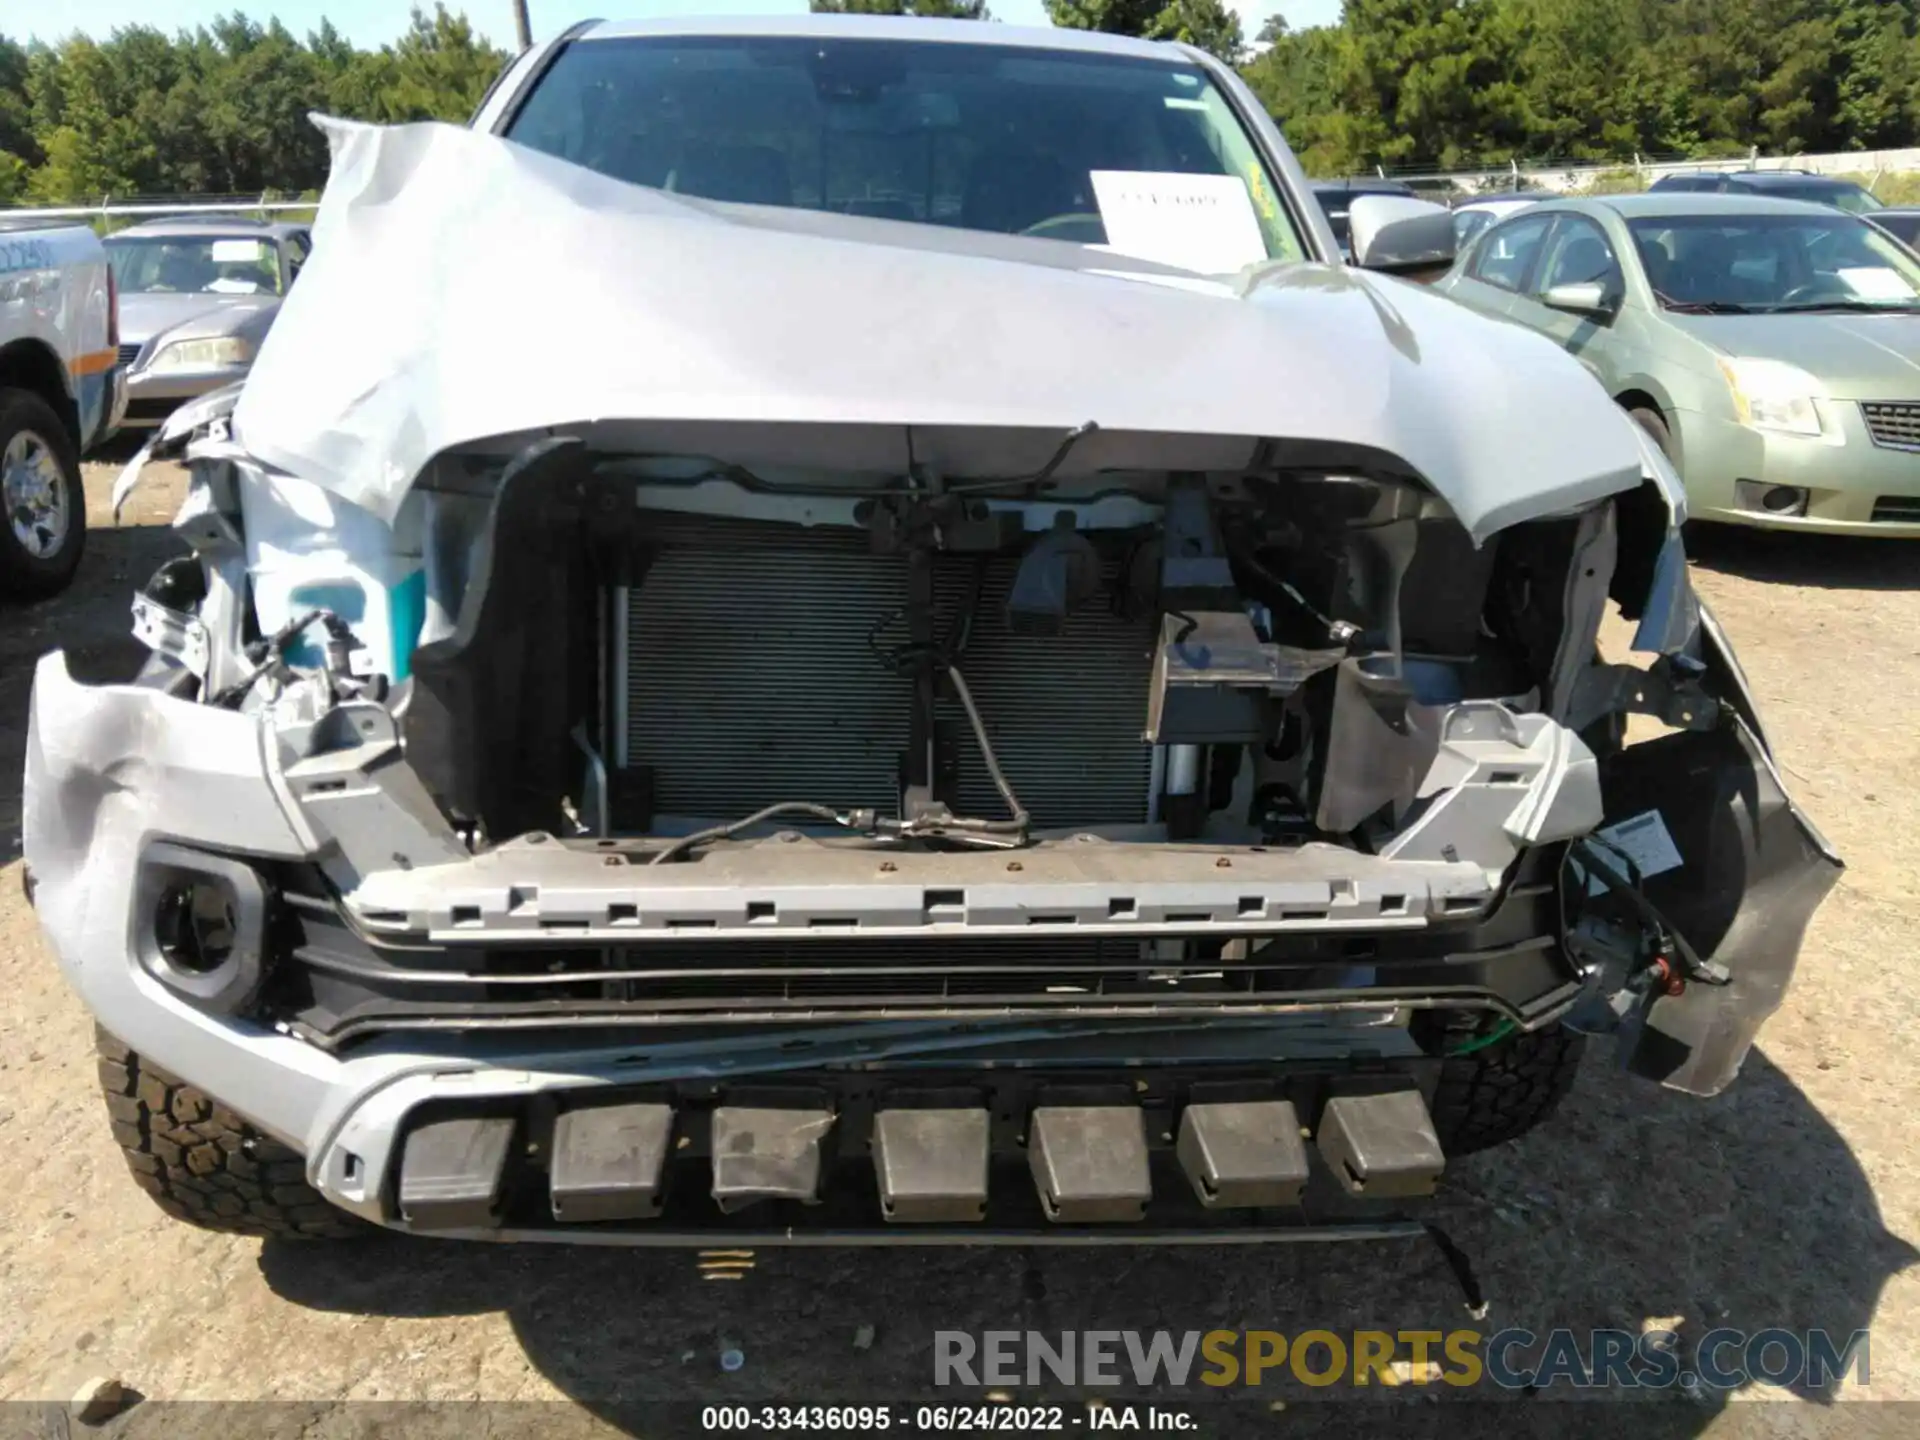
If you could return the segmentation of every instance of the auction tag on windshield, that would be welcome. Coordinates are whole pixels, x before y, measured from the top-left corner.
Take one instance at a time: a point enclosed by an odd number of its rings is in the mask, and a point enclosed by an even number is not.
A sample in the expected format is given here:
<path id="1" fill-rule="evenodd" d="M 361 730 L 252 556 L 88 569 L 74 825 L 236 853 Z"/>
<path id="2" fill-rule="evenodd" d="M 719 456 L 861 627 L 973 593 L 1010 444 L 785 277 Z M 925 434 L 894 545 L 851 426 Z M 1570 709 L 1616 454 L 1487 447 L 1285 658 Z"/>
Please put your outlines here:
<path id="1" fill-rule="evenodd" d="M 1594 845 L 1584 853 L 1623 881 L 1628 878 L 1613 851 L 1630 860 L 1642 879 L 1682 867 L 1684 862 L 1659 811 L 1650 810 L 1593 832 L 1594 837 L 1612 849 Z M 1604 893 L 1606 886 L 1598 876 L 1590 876 L 1588 886 L 1590 896 Z"/>
<path id="2" fill-rule="evenodd" d="M 214 263 L 252 263 L 261 260 L 264 254 L 263 242 L 251 239 L 215 239 L 211 245 L 211 257 Z"/>
<path id="3" fill-rule="evenodd" d="M 1838 271 L 1839 278 L 1861 298 L 1870 300 L 1909 301 L 1915 298 L 1915 290 L 1898 272 L 1888 267 L 1871 266 L 1854 268 L 1843 268 Z"/>
<path id="4" fill-rule="evenodd" d="M 1267 258 L 1266 248 L 1245 182 L 1235 176 L 1125 171 L 1094 171 L 1089 175 L 1107 237 L 1107 250 L 1204 274 L 1227 274 Z"/>

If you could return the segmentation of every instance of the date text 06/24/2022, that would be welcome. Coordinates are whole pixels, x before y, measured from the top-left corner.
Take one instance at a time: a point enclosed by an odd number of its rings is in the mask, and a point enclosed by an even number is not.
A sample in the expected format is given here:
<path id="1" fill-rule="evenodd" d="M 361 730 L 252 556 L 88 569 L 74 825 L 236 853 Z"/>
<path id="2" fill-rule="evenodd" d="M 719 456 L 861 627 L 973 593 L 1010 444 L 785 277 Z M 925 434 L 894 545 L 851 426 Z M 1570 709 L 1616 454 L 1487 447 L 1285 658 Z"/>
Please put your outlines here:
<path id="1" fill-rule="evenodd" d="M 756 1433 L 824 1432 L 837 1433 L 880 1433 L 896 1430 L 910 1434 L 988 1432 L 1026 1434 L 1083 1430 L 1134 1430 L 1170 1433 L 1197 1432 L 1199 1424 L 1188 1410 L 1160 1405 L 1097 1402 L 1072 1408 L 1059 1404 L 1020 1405 L 993 1402 L 902 1405 L 727 1405 L 703 1407 L 700 1427 L 707 1432 Z"/>

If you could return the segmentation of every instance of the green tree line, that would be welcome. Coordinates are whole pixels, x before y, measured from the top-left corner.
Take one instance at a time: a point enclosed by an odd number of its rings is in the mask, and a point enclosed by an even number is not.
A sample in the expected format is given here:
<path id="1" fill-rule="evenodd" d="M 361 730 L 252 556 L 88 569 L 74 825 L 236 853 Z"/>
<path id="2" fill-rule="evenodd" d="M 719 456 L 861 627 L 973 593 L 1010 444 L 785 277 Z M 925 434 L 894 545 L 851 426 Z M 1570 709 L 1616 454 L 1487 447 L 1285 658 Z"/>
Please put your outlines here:
<path id="1" fill-rule="evenodd" d="M 1336 174 L 1382 166 L 1471 167 L 1525 159 L 1626 159 L 1635 154 L 1712 156 L 1744 153 L 1752 145 L 1771 155 L 1901 147 L 1920 143 L 1920 0 L 1345 0 L 1339 24 L 1296 30 L 1275 13 L 1248 45 L 1236 12 L 1221 0 L 1044 0 L 1054 25 L 1193 43 L 1235 63 L 1313 173 Z M 814 10 L 988 18 L 980 0 L 811 0 Z"/>
<path id="2" fill-rule="evenodd" d="M 1225 0 L 1044 0 L 1054 24 L 1191 42 L 1233 61 L 1315 174 L 1345 173 L 1378 165 L 1460 167 L 1531 158 L 1620 159 L 1639 154 L 1784 154 L 1899 147 L 1920 143 L 1920 0 L 1346 0 L 1339 24 L 1296 30 L 1276 13 L 1250 45 Z M 328 22 L 304 38 L 236 13 L 210 26 L 171 34 L 144 25 L 48 45 L 0 39 L 0 204 L 92 200 L 111 194 L 306 192 L 324 182 L 325 145 L 306 117 L 316 110 L 376 121 L 466 118 L 508 57 L 438 3 L 391 46 L 358 50 Z M 987 0 L 812 0 L 814 10 L 991 20 Z"/>
<path id="3" fill-rule="evenodd" d="M 1339 173 L 1380 165 L 1454 168 L 1529 158 L 1626 159 L 1635 154 L 1794 154 L 1911 146 L 1920 134 L 1920 38 L 1916 38 L 1916 0 L 1346 0 L 1340 24 L 1294 31 L 1277 15 L 1259 36 L 1269 47 L 1242 66 L 1247 81 L 1282 127 L 1310 170 Z"/>
<path id="4" fill-rule="evenodd" d="M 324 139 L 307 118 L 314 110 L 380 122 L 467 118 L 508 56 L 476 34 L 466 19 L 437 4 L 431 14 L 414 9 L 409 28 L 395 43 L 373 50 L 357 49 L 327 21 L 301 41 L 276 20 L 263 25 L 236 13 L 204 28 L 170 34 L 145 26 L 123 28 L 98 41 L 78 34 L 55 45 L 23 45 L 0 34 L 0 204 L 98 201 L 103 195 L 260 193 L 271 188 L 297 194 L 322 185 L 327 161 Z"/>

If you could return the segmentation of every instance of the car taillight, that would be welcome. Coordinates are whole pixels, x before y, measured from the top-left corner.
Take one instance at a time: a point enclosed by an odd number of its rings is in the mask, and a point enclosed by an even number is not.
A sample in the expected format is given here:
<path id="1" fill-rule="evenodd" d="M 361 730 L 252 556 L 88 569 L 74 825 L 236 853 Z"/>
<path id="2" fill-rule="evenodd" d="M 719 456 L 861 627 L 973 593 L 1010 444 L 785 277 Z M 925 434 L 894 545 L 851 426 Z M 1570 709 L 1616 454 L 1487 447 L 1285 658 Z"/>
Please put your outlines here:
<path id="1" fill-rule="evenodd" d="M 107 267 L 107 300 L 108 306 L 107 329 L 107 348 L 118 351 L 120 332 L 118 312 L 118 301 L 117 282 L 111 263 Z"/>

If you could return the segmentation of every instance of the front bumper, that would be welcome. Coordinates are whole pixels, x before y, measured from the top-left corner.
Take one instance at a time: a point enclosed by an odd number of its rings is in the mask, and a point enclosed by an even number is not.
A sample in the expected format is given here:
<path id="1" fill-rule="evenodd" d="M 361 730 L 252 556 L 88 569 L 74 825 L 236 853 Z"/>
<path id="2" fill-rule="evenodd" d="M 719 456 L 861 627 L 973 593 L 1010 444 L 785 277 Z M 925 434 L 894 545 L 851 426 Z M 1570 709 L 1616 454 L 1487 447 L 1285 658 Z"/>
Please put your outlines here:
<path id="1" fill-rule="evenodd" d="M 1353 874 L 1284 854 L 1236 856 L 1233 870 L 1174 856 L 1155 877 L 1126 855 L 965 856 L 998 873 L 958 902 L 997 944 L 1035 906 L 1088 908 L 1088 926 L 1224 928 L 1202 911 L 1168 913 L 1176 890 L 1255 937 L 1317 932 L 1339 964 L 1304 955 L 1319 983 L 1281 993 L 1188 994 L 1146 990 L 1038 999 L 1030 982 L 1011 1000 L 989 988 L 971 1005 L 916 1006 L 911 996 L 812 995 L 750 1013 L 743 1007 L 676 1014 L 623 1002 L 593 1021 L 579 1004 L 494 1027 L 436 1001 L 443 1022 L 325 1034 L 317 1022 L 244 1007 L 232 1014 L 165 983 L 152 966 L 152 856 L 204 856 L 261 873 L 316 872 L 328 842 L 315 840 L 313 815 L 279 795 L 313 777 L 270 773 L 262 721 L 134 686 L 82 687 L 56 652 L 36 672 L 25 789 L 25 845 L 39 915 L 63 971 L 106 1031 L 308 1157 L 309 1181 L 332 1203 L 381 1224 L 408 1226 L 399 1186 L 409 1134 L 437 1116 L 510 1116 L 535 1145 L 556 1110 L 592 1099 L 660 1098 L 688 1117 L 695 1148 L 718 1107 L 755 1104 L 769 1085 L 831 1094 L 840 1163 L 871 1148 L 876 1096 L 965 1090 L 970 1109 L 993 1112 L 997 1167 L 1022 1163 L 1021 1125 L 1040 1104 L 1089 1099 L 1139 1115 L 1156 1216 L 1182 1213 L 1167 1179 L 1178 1121 L 1200 1085 L 1249 1085 L 1317 1130 L 1328 1099 L 1351 1089 L 1430 1090 L 1434 1063 L 1409 1036 L 1406 998 L 1490 1008 L 1536 1024 L 1572 1005 L 1580 989 L 1542 928 L 1553 887 L 1534 881 L 1489 917 L 1486 877 L 1472 865 L 1405 861 L 1399 894 L 1385 891 L 1393 861 L 1355 855 Z M 370 877 L 357 914 L 399 935 L 353 926 L 353 903 L 332 912 L 373 953 L 397 941 L 409 966 L 444 966 L 432 979 L 440 996 L 469 969 L 493 982 L 521 944 L 554 984 L 560 954 L 578 950 L 577 906 L 612 924 L 605 886 L 560 883 L 569 857 L 551 840 L 442 868 L 454 878 L 407 904 L 404 869 Z M 926 898 L 904 852 L 885 878 L 903 888 L 842 886 L 851 912 L 927 927 Z M 814 923 L 819 887 L 763 875 L 787 921 L 823 955 L 841 942 Z M 744 889 L 707 871 L 704 887 L 678 882 L 686 906 L 745 908 Z M 318 942 L 276 923 L 267 960 L 293 968 Z M 628 904 L 659 915 L 664 884 L 627 867 Z M 497 876 L 536 850 L 551 856 L 537 879 L 492 892 Z M 964 1234 L 1029 1234 L 1031 1186 L 1006 1220 Z M 826 1204 L 807 1214 L 840 1236 L 865 1222 Z M 1435 928 L 1451 898 L 1467 902 L 1458 937 Z M 602 851 L 567 852 L 598 876 L 613 876 Z M 496 928 L 472 946 L 467 901 Z M 1021 898 L 1012 864 L 1034 866 L 1035 893 Z M 581 978 L 590 993 L 629 982 L 603 971 Z M 1136 891 L 1131 916 L 1111 904 L 1117 886 Z M 1059 1239 L 1082 1232 L 1042 1219 L 1040 1230 Z M 1128 1228 L 1139 1241 L 1164 1235 L 1159 1223 Z M 1357 966 L 1346 946 L 1381 952 Z M 1032 968 L 1016 957 L 1001 974 Z"/>
<path id="2" fill-rule="evenodd" d="M 124 428 L 149 428 L 157 426 L 186 402 L 245 379 L 250 367 L 245 364 L 190 371 L 155 371 L 136 368 L 127 374 Z"/>
<path id="3" fill-rule="evenodd" d="M 288 914 L 265 931 L 266 960 L 314 986 L 301 1000 L 220 1008 L 162 981 L 152 959 L 151 857 L 202 854 L 264 874 L 316 873 L 372 842 L 385 856 L 421 843 L 373 805 L 379 788 L 345 750 L 281 771 L 264 721 L 133 686 L 82 687 L 55 652 L 36 670 L 25 781 L 25 849 L 42 923 L 65 974 L 106 1031 L 307 1156 L 310 1182 L 333 1203 L 381 1224 L 407 1224 L 399 1187 L 409 1135 L 437 1116 L 511 1120 L 537 1152 L 556 1111 L 597 1096 L 707 1116 L 774 1083 L 827 1092 L 862 1074 L 865 1100 L 840 1095 L 828 1108 L 848 1146 L 869 1147 L 874 1098 L 900 1089 L 964 1090 L 974 1111 L 1008 1070 L 1027 1074 L 995 1121 L 1001 1135 L 1054 1095 L 1043 1081 L 1140 1115 L 1182 1113 L 1200 1083 L 1260 1084 L 1318 1135 L 1327 1103 L 1348 1088 L 1430 1085 L 1433 1061 L 1412 1041 L 1405 1018 L 1418 1007 L 1481 1008 L 1532 1027 L 1565 1012 L 1583 993 L 1557 942 L 1559 848 L 1521 846 L 1505 876 L 1440 856 L 1399 860 L 1335 850 L 1177 854 L 1088 841 L 961 857 L 979 876 L 933 890 L 910 853 L 851 857 L 874 871 L 867 884 L 845 884 L 846 855 L 812 842 L 779 846 L 794 858 L 774 865 L 748 847 L 652 876 L 601 850 L 527 838 L 483 856 L 374 869 L 322 911 L 356 945 L 331 947 Z M 1768 771 L 1748 777 L 1772 803 L 1762 848 L 1733 858 L 1779 883 L 1714 887 L 1714 952 L 1735 971 L 1731 989 L 1661 999 L 1646 1026 L 1655 1074 L 1680 1088 L 1712 1094 L 1727 1083 L 1791 974 L 1804 921 L 1832 879 Z M 980 942 L 1052 945 L 1062 926 L 1136 939 L 1208 933 L 1276 953 L 1211 951 L 1205 964 L 1130 965 L 1133 989 L 1040 980 L 1029 953 L 995 961 L 996 988 L 926 998 L 872 987 L 796 989 L 864 923 L 878 944 L 923 946 L 944 927 L 977 928 Z M 801 954 L 749 1005 L 731 980 L 707 991 L 724 1003 L 649 1003 L 646 984 L 687 978 L 653 961 L 648 925 L 717 956 L 771 925 Z M 1705 765 L 1680 734 L 1677 765 L 1642 777 L 1657 796 L 1691 763 L 1744 802 L 1750 789 L 1722 760 Z M 369 1010 L 332 1025 L 322 985 L 342 979 Z M 1561 765 L 1517 812 L 1532 813 L 1569 780 Z M 1175 1131 L 1142 1127 L 1142 1168 Z M 1195 968 L 1245 983 L 1183 990 Z M 915 963 L 873 969 L 922 979 L 935 964 L 914 951 Z M 1513 808 L 1515 758 L 1491 747 Z M 501 985 L 534 1001 L 518 1010 L 488 1000 Z M 617 959 L 570 970 L 582 948 Z"/>
<path id="4" fill-rule="evenodd" d="M 1677 416 L 1690 516 L 1711 521 L 1813 533 L 1870 535 L 1886 538 L 1920 538 L 1920 453 L 1875 445 L 1856 401 L 1820 401 L 1824 421 L 1842 443 L 1755 429 L 1728 418 L 1688 411 Z M 1744 480 L 1757 487 L 1792 486 L 1808 492 L 1804 515 L 1775 515 L 1741 503 L 1739 486 Z"/>

